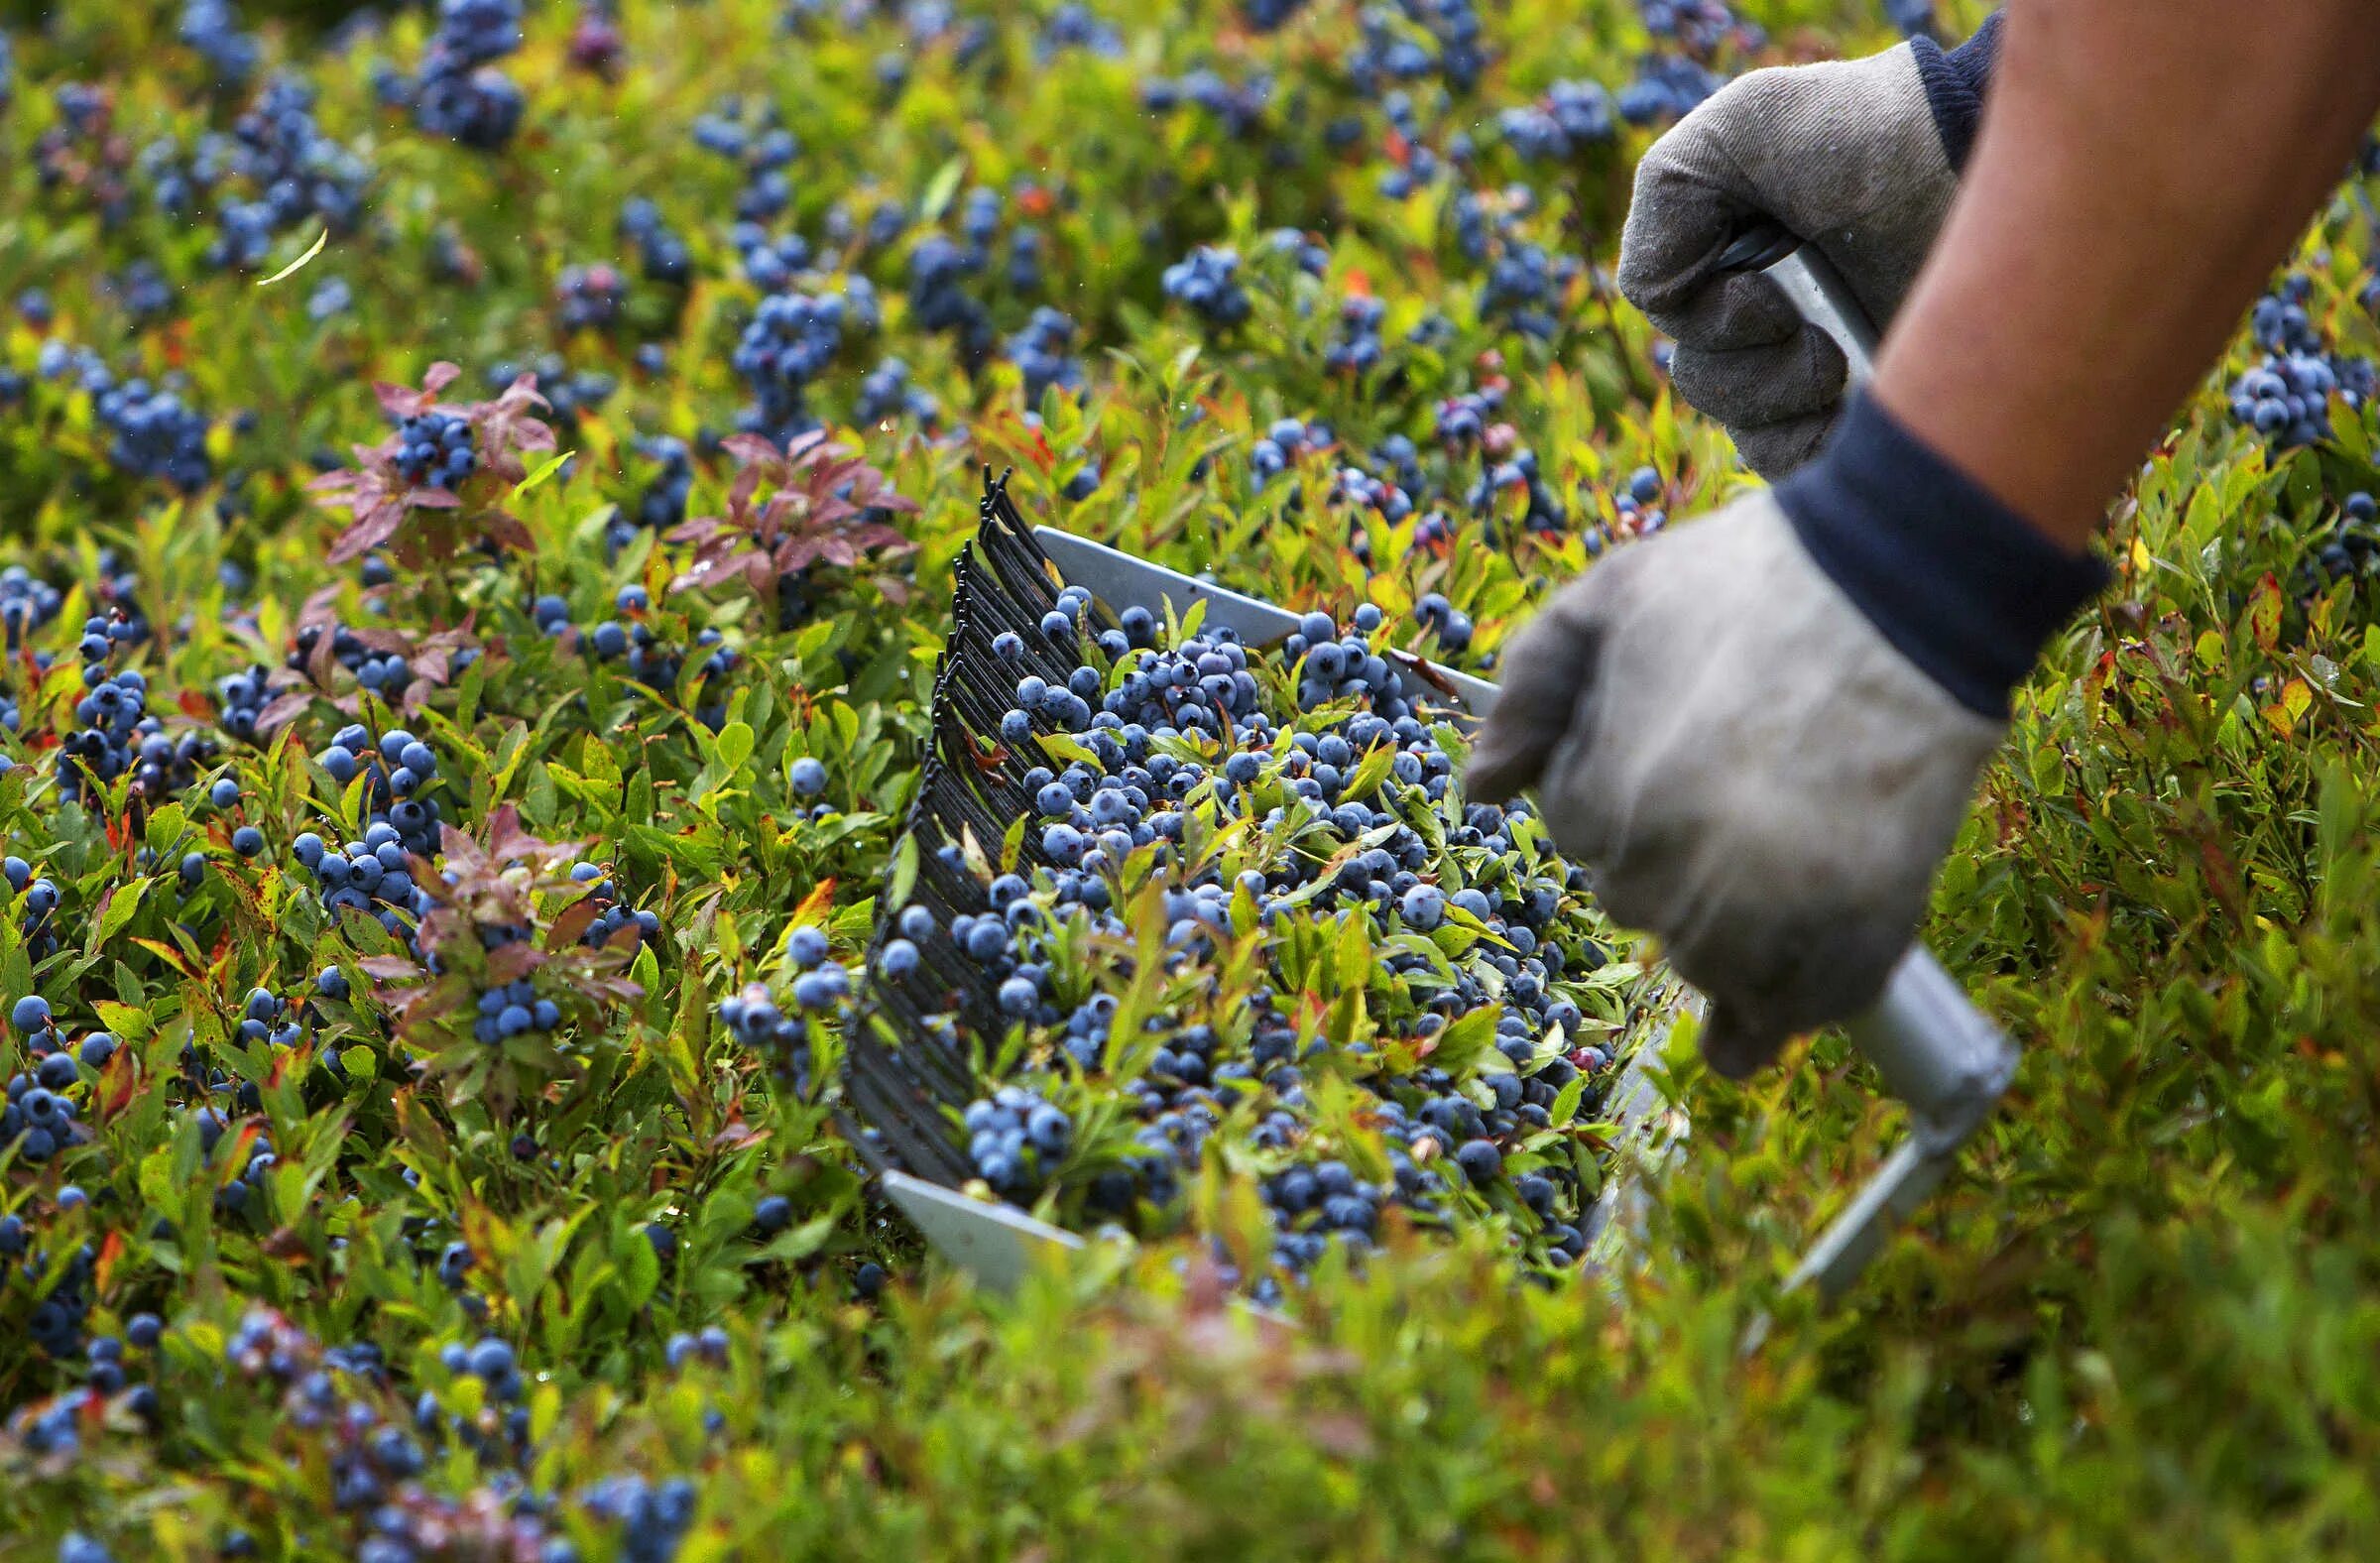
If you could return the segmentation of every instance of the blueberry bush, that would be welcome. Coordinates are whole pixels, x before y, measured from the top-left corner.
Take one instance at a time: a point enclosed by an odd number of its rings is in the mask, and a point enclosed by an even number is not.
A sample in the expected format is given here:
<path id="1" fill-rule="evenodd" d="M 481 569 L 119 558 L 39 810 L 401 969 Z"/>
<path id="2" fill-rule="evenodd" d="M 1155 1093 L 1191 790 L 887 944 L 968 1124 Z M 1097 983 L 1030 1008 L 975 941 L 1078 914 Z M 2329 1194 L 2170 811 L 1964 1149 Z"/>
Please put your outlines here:
<path id="1" fill-rule="evenodd" d="M 0 27 L 0 1559 L 694 1560 L 811 1556 L 2370 1557 L 2380 1550 L 2380 724 L 2376 170 L 2367 155 L 2117 510 L 2111 593 L 2052 649 L 1940 887 L 1927 937 L 2029 1050 L 2008 1108 L 1843 1308 L 1780 1292 L 1798 1251 L 1893 1141 L 1901 1116 L 1836 1036 L 1741 1087 L 1703 1072 L 1651 952 L 1605 923 L 1530 812 L 1463 798 L 1462 738 L 1404 653 L 1480 672 L 1550 586 L 1753 481 L 1667 389 L 1664 347 L 1608 280 L 1631 165 L 1653 136 L 1737 71 L 1971 27 L 1975 8 L 1842 0 L 1198 0 L 1175 7 L 964 0 L 455 0 L 378 7 L 66 3 Z M 1284 603 L 1300 633 L 1259 648 L 1199 623 L 1102 617 L 1076 593 L 983 641 L 1002 689 L 969 741 L 1021 801 L 983 830 L 906 828 L 933 754 L 932 685 L 987 471 L 1023 512 Z M 950 1273 L 873 1197 L 840 1064 L 875 992 L 951 993 L 930 1021 L 982 1052 L 979 1091 L 948 1127 L 977 1187 L 1086 1231 L 1129 1230 L 1000 1299 Z M 1616 1170 L 1610 1085 L 1635 1055 L 1690 1121 L 1617 1269 L 1587 1267 L 1587 1213 Z M 965 879 L 982 908 L 946 916 L 920 887 Z"/>

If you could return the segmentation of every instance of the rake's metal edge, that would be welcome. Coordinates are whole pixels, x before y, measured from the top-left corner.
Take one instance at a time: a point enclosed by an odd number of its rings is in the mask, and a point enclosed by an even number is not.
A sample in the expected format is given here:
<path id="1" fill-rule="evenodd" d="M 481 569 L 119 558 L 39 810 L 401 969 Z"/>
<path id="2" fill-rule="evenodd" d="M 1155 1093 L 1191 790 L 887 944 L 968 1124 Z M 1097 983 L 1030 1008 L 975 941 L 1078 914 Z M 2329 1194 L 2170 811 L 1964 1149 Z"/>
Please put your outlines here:
<path id="1" fill-rule="evenodd" d="M 1608 1276 L 1615 1273 L 1642 1235 L 1642 1215 L 1650 1196 L 1649 1185 L 1673 1159 L 1692 1129 L 1687 1113 L 1669 1102 L 1654 1075 L 1661 1067 L 1668 1034 L 1682 1016 L 1702 1017 L 1705 1002 L 1697 991 L 1667 975 L 1651 980 L 1658 985 L 1650 1012 L 1635 1023 L 1627 1062 L 1606 1097 L 1606 1118 L 1614 1127 L 1610 1171 L 1582 1229 L 1590 1267 Z"/>
<path id="2" fill-rule="evenodd" d="M 1246 640 L 1258 644 L 1286 637 L 1298 629 L 1299 617 L 1277 606 L 1137 557 L 1111 546 L 1049 526 L 1034 526 L 1034 538 L 1072 584 L 1081 586 L 1115 606 L 1143 606 L 1173 600 L 1178 614 L 1194 604 L 1205 604 L 1207 624 L 1229 626 Z M 1394 661 L 1458 701 L 1473 717 L 1485 717 L 1499 693 L 1496 684 L 1409 654 L 1395 653 Z"/>
<path id="3" fill-rule="evenodd" d="M 937 1252 L 987 1286 L 1002 1293 L 1013 1292 L 1037 1264 L 1054 1253 L 1080 1251 L 1087 1242 L 1078 1235 L 1036 1219 L 1011 1205 L 979 1201 L 901 1171 L 888 1169 L 879 1178 L 885 1193 L 909 1219 Z"/>

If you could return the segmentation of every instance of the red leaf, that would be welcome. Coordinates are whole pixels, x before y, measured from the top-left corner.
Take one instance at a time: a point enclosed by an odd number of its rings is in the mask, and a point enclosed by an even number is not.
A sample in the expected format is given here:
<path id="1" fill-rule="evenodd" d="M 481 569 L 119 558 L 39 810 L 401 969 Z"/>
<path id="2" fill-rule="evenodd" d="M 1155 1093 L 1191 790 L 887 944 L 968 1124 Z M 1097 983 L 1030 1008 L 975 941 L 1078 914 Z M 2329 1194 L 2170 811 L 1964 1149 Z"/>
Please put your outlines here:
<path id="1" fill-rule="evenodd" d="M 595 919 L 598 909 L 593 896 L 587 896 L 567 906 L 556 917 L 545 935 L 548 949 L 559 951 L 575 945 Z"/>
<path id="2" fill-rule="evenodd" d="M 455 363 L 440 360 L 432 363 L 423 378 L 423 390 L 433 397 L 460 376 L 462 372 Z"/>
<path id="3" fill-rule="evenodd" d="M 308 691 L 295 690 L 276 697 L 260 710 L 255 722 L 255 727 L 260 736 L 268 735 L 298 716 L 309 706 L 312 696 Z"/>
<path id="4" fill-rule="evenodd" d="M 355 560 L 392 538 L 404 523 L 406 511 L 394 502 L 386 502 L 356 519 L 335 541 L 327 556 L 327 563 L 341 564 Z"/>
<path id="5" fill-rule="evenodd" d="M 374 391 L 382 409 L 390 418 L 400 420 L 416 415 L 434 399 L 434 391 L 428 394 L 398 384 L 386 382 L 375 382 Z"/>
<path id="6" fill-rule="evenodd" d="M 534 539 L 526 525 L 508 513 L 501 511 L 489 511 L 482 514 L 481 521 L 485 534 L 500 545 L 523 551 L 534 551 Z"/>

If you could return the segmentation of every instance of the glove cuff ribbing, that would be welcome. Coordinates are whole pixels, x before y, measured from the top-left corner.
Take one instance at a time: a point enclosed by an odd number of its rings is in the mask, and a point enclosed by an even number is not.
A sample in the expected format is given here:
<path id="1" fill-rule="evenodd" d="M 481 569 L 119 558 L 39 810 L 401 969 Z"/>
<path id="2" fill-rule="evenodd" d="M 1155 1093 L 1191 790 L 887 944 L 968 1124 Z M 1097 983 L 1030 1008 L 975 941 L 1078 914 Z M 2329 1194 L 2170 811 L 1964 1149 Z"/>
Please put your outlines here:
<path id="1" fill-rule="evenodd" d="M 1954 172 L 1963 172 L 1980 122 L 1985 97 L 1998 53 L 2003 14 L 1995 12 L 1966 42 L 1947 52 L 1930 38 L 1914 38 L 1910 45 L 1946 156 Z"/>
<path id="2" fill-rule="evenodd" d="M 1853 397 L 1823 454 L 1778 486 L 1774 495 L 1811 557 L 1891 644 L 1963 705 L 1996 721 L 2006 719 L 2010 692 L 2029 674 L 2046 641 L 2108 582 L 2108 570 L 2093 554 L 2067 551 L 1903 427 L 1865 395 Z"/>

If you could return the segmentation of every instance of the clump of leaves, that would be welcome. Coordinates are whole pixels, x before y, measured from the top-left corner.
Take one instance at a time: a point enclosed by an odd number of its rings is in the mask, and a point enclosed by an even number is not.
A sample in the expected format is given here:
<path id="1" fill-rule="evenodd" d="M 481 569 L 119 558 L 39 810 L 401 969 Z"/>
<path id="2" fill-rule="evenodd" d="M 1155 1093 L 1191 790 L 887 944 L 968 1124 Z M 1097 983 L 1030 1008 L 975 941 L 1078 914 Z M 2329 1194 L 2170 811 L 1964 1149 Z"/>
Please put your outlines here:
<path id="1" fill-rule="evenodd" d="M 480 841 L 449 825 L 442 832 L 443 873 L 416 858 L 414 873 L 434 903 L 415 934 L 413 954 L 368 957 L 361 964 L 399 1023 L 399 1034 L 438 1072 L 460 1079 L 467 1093 L 508 1100 L 521 1079 L 552 1079 L 572 1072 L 580 1056 L 557 1025 L 485 1043 L 472 1033 L 482 994 L 525 979 L 560 1009 L 564 1022 L 596 1016 L 642 998 L 644 989 L 625 974 L 639 946 L 634 923 L 591 945 L 584 937 L 601 909 L 596 890 L 569 877 L 581 844 L 541 840 L 523 827 L 517 808 L 507 803 L 493 811 Z"/>
<path id="2" fill-rule="evenodd" d="M 782 582 L 803 577 L 819 565 L 855 570 L 871 558 L 882 563 L 913 552 L 916 546 L 887 518 L 919 510 L 918 504 L 893 490 L 887 475 L 860 453 L 834 441 L 822 430 L 796 436 L 782 451 L 762 435 L 740 434 L 722 442 L 739 463 L 725 515 L 690 519 L 668 533 L 669 541 L 691 545 L 690 559 L 672 583 L 672 590 L 697 589 L 742 578 L 765 603 L 776 604 Z M 894 604 L 907 601 L 906 583 L 887 573 L 876 580 L 880 590 Z"/>
<path id="3" fill-rule="evenodd" d="M 333 542 L 327 557 L 332 564 L 348 563 L 375 549 L 388 546 L 400 563 L 416 568 L 474 545 L 529 550 L 534 545 L 529 529 L 500 503 L 529 478 L 524 453 L 553 451 L 556 439 L 550 426 L 533 415 L 549 407 L 536 389 L 536 374 L 524 373 L 496 398 L 462 405 L 441 404 L 437 396 L 461 374 L 457 365 L 441 361 L 429 367 L 418 390 L 384 382 L 374 386 L 381 408 L 396 422 L 438 412 L 464 420 L 472 429 L 475 464 L 458 490 L 416 484 L 397 468 L 403 441 L 401 428 L 374 445 L 354 445 L 357 466 L 318 477 L 307 487 L 323 505 L 347 510 L 352 518 Z"/>

